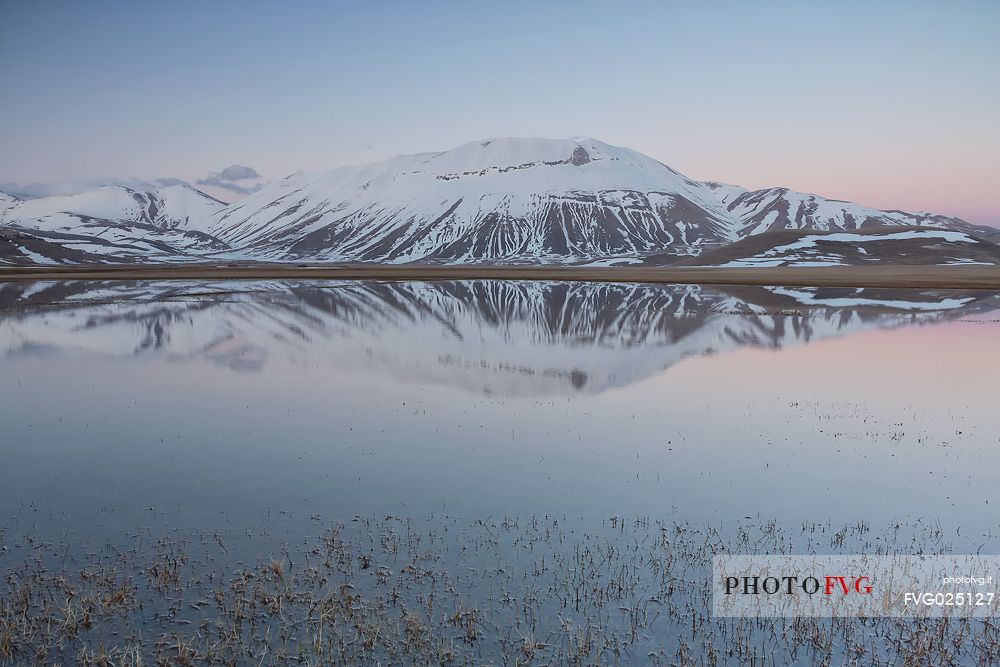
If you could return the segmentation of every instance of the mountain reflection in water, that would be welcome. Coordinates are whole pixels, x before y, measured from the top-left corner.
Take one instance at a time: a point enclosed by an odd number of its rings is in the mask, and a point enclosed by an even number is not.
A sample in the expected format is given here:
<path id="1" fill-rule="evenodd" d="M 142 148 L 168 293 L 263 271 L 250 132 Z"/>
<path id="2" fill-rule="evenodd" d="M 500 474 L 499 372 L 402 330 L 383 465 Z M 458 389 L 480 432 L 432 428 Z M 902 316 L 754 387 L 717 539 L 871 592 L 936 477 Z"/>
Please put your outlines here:
<path id="1" fill-rule="evenodd" d="M 403 381 L 443 384 L 489 395 L 537 396 L 593 393 L 630 384 L 663 371 L 687 357 L 722 352 L 745 346 L 774 349 L 875 328 L 889 328 L 965 318 L 1000 308 L 1000 297 L 996 293 L 867 289 L 732 287 L 480 280 L 441 282 L 77 282 L 9 283 L 0 288 L 0 354 L 6 357 L 69 350 L 114 358 L 209 362 L 242 373 L 256 373 L 274 358 L 301 364 L 327 363 L 336 367 L 378 373 Z"/>

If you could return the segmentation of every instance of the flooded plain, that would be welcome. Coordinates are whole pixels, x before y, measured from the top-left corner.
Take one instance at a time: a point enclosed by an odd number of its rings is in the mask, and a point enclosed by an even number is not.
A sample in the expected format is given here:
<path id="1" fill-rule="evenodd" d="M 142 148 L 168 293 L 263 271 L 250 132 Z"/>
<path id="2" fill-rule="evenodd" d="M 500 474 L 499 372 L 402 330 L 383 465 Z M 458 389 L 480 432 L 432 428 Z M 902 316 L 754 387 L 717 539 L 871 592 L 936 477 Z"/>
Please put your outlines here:
<path id="1" fill-rule="evenodd" d="M 43 282 L 0 285 L 0 571 L 0 662 L 129 660 L 227 663 L 436 662 L 516 664 L 661 662 L 665 664 L 986 662 L 1000 658 L 997 629 L 981 622 L 781 619 L 765 623 L 712 618 L 708 582 L 712 553 L 1000 553 L 1000 415 L 995 388 L 1000 361 L 1000 294 L 989 292 L 774 287 L 720 287 L 481 280 L 445 282 Z"/>

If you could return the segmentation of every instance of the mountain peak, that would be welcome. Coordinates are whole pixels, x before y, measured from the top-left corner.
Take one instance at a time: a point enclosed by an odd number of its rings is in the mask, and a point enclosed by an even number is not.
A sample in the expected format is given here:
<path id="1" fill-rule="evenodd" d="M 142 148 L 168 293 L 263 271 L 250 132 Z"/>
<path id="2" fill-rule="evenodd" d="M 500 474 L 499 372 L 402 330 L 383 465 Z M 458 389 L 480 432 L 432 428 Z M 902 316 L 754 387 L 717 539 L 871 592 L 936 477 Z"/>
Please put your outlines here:
<path id="1" fill-rule="evenodd" d="M 493 138 L 471 141 L 442 152 L 426 154 L 426 163 L 437 168 L 449 165 L 457 169 L 479 170 L 489 167 L 503 167 L 543 163 L 551 166 L 559 163 L 572 164 L 576 153 L 578 163 L 584 155 L 602 157 L 615 155 L 622 150 L 592 139 L 579 137 L 571 139 L 554 139 L 531 137 L 497 137 Z"/>

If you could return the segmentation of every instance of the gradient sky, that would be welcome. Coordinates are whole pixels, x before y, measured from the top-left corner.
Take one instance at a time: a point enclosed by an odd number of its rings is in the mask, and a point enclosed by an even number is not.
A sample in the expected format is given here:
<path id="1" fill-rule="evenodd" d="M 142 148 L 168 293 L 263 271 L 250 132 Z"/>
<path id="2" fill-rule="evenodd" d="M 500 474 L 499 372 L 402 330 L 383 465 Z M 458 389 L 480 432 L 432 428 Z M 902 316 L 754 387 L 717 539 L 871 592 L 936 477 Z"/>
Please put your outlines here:
<path id="1" fill-rule="evenodd" d="M 199 178 L 233 163 L 249 164 L 268 177 L 383 159 L 394 154 L 446 149 L 469 140 L 497 136 L 589 136 L 640 150 L 695 178 L 721 180 L 751 187 L 779 185 L 881 207 L 934 211 L 1000 225 L 1000 2 L 743 2 L 725 3 L 453 2 L 19 2 L 0 0 L 0 182 L 79 180 L 106 176 Z"/>

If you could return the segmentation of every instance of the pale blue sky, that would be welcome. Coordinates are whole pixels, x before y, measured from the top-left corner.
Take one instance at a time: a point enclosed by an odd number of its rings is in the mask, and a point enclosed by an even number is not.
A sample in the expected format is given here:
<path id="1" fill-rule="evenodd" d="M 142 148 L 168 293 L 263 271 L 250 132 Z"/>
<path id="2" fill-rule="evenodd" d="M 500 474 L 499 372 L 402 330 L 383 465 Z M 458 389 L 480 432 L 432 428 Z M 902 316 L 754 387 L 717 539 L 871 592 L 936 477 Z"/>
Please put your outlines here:
<path id="1" fill-rule="evenodd" d="M 725 3 L 357 2 L 0 2 L 0 182 L 52 181 L 112 176 L 174 176 L 193 180 L 233 163 L 249 164 L 268 177 L 381 159 L 395 153 L 445 149 L 472 139 L 508 135 L 561 137 L 584 134 L 640 150 L 695 178 L 724 180 L 754 187 L 777 185 L 888 207 L 935 210 L 982 222 L 1000 222 L 1000 39 L 1000 2 L 743 2 Z"/>

